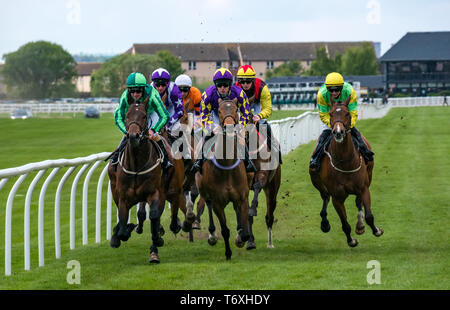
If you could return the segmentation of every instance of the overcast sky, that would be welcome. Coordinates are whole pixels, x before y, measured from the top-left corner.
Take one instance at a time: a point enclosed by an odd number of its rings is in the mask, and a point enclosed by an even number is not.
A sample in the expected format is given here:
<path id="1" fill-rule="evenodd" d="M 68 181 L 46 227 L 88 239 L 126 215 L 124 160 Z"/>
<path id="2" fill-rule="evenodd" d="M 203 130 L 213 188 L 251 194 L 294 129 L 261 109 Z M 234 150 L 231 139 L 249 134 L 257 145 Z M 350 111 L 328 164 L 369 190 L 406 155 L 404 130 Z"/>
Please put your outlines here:
<path id="1" fill-rule="evenodd" d="M 340 0 L 293 1 L 279 0 L 193 0 L 188 1 L 174 0 L 142 1 L 128 0 L 0 0 L 0 57 L 6 53 L 15 51 L 21 46 L 31 41 L 44 40 L 59 44 L 70 53 L 92 53 L 113 54 L 125 52 L 134 43 L 241 42 L 301 42 L 324 41 L 357 41 L 364 40 L 380 42 L 382 55 L 407 32 L 420 31 L 450 31 L 450 0 Z"/>

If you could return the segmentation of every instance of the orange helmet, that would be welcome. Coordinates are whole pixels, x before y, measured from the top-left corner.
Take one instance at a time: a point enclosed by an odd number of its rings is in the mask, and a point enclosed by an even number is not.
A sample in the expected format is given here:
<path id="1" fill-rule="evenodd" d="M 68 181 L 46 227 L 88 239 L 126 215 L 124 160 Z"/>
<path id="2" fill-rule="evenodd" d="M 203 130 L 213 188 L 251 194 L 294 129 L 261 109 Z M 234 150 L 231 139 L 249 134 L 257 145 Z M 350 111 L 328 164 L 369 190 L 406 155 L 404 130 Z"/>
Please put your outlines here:
<path id="1" fill-rule="evenodd" d="M 240 78 L 255 78 L 256 74 L 255 71 L 252 66 L 248 65 L 242 65 L 244 66 L 240 66 L 237 72 L 237 77 Z"/>

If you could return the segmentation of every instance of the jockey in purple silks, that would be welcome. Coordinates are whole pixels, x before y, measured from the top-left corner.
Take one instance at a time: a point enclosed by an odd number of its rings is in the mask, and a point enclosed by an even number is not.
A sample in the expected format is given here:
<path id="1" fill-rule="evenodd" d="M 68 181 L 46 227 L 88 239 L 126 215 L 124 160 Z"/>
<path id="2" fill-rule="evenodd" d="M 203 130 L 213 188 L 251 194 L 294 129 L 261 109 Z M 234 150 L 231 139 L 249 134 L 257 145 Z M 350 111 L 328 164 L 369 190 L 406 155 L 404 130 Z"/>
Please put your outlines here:
<path id="1" fill-rule="evenodd" d="M 170 114 L 170 118 L 166 126 L 168 130 L 170 143 L 171 143 L 180 136 L 176 133 L 181 131 L 180 123 L 180 119 L 184 113 L 184 106 L 181 92 L 176 84 L 170 80 L 171 77 L 169 72 L 163 68 L 158 68 L 152 73 L 151 77 L 152 81 L 151 86 L 153 86 L 158 92 L 164 105 Z"/>
<path id="2" fill-rule="evenodd" d="M 244 91 L 239 87 L 235 85 L 232 85 L 233 79 L 232 73 L 227 69 L 222 67 L 216 70 L 213 77 L 214 85 L 210 86 L 203 92 L 202 96 L 200 117 L 203 129 L 208 132 L 214 132 L 214 128 L 220 126 L 218 111 L 220 101 L 225 100 L 237 100 L 236 103 L 240 113 L 239 126 L 243 129 L 249 122 L 250 109 L 248 99 Z M 245 147 L 245 156 L 244 161 L 247 171 L 256 172 L 256 167 L 249 157 L 247 144 Z M 206 158 L 198 158 L 193 165 L 192 170 L 201 172 L 201 168 Z M 204 142 L 210 139 L 214 135 L 207 135 Z"/>

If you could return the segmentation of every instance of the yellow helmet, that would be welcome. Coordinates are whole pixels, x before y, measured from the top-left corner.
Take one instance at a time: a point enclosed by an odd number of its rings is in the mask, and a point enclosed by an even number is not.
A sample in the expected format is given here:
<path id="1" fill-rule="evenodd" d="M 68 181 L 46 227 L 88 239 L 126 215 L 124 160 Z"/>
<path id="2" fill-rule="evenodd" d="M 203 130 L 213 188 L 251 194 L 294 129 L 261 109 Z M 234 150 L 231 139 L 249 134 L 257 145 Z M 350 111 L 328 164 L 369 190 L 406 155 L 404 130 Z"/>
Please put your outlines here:
<path id="1" fill-rule="evenodd" d="M 242 65 L 244 66 L 240 66 L 237 72 L 237 77 L 240 78 L 255 78 L 256 74 L 252 66 L 248 65 Z"/>
<path id="2" fill-rule="evenodd" d="M 344 82 L 344 79 L 342 75 L 336 72 L 333 72 L 328 74 L 325 81 L 326 87 L 339 86 L 343 86 Z"/>

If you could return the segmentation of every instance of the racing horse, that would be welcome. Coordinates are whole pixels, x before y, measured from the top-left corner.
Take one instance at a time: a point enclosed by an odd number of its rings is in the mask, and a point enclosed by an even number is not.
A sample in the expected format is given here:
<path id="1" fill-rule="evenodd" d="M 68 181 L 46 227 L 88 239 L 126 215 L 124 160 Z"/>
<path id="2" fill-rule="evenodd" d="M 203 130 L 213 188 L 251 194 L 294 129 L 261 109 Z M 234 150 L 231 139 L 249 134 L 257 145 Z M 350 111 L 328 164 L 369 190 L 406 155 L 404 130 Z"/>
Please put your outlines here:
<path id="1" fill-rule="evenodd" d="M 203 166 L 203 173 L 197 172 L 195 176 L 196 185 L 208 208 L 209 214 L 209 230 L 210 234 L 207 242 L 211 245 L 216 244 L 217 240 L 213 218 L 211 209 L 219 220 L 221 228 L 221 232 L 225 245 L 225 255 L 227 260 L 231 259 L 232 253 L 229 242 L 230 235 L 230 231 L 227 226 L 224 209 L 229 202 L 232 202 L 236 215 L 238 233 L 235 240 L 236 246 L 241 248 L 249 238 L 248 212 L 249 208 L 248 200 L 249 188 L 246 170 L 243 161 L 237 157 L 237 135 L 227 130 L 223 130 L 221 134 L 216 135 L 217 140 L 215 144 L 214 155 L 205 162 Z M 219 103 L 218 113 L 221 129 L 238 124 L 238 109 L 235 101 L 228 100 L 224 100 Z M 233 156 L 221 156 L 220 159 L 215 156 L 220 153 L 229 155 L 227 151 L 228 146 L 226 143 L 227 136 L 233 139 L 232 148 Z"/>
<path id="2" fill-rule="evenodd" d="M 327 218 L 327 206 L 331 196 L 334 207 L 342 223 L 342 229 L 346 236 L 349 247 L 357 247 L 358 241 L 351 236 L 351 228 L 348 222 L 344 203 L 347 197 L 351 194 L 356 196 L 356 204 L 358 211 L 356 230 L 356 234 L 363 234 L 365 230 L 363 219 L 362 205 L 364 205 L 365 217 L 365 221 L 371 228 L 373 234 L 377 237 L 381 236 L 384 231 L 374 225 L 374 217 L 371 210 L 371 200 L 369 188 L 372 180 L 372 173 L 374 165 L 374 160 L 366 164 L 353 142 L 350 132 L 351 118 L 348 107 L 350 96 L 345 103 L 335 102 L 331 97 L 332 108 L 330 112 L 330 120 L 332 132 L 332 139 L 325 151 L 326 156 L 324 156 L 321 162 L 321 168 L 319 172 L 313 169 L 309 170 L 311 180 L 313 184 L 320 193 L 323 202 L 322 209 L 320 213 L 322 219 L 321 224 L 321 230 L 326 233 L 330 230 L 330 225 Z M 363 138 L 370 150 L 371 148 L 367 140 Z"/>
<path id="3" fill-rule="evenodd" d="M 176 235 L 181 229 L 186 232 L 191 232 L 193 223 L 195 219 L 195 215 L 193 211 L 192 205 L 189 200 L 187 200 L 183 193 L 184 172 L 185 170 L 183 158 L 177 158 L 178 159 L 173 159 L 174 166 L 170 168 L 167 172 L 162 174 L 161 180 L 160 203 L 164 211 L 164 209 L 166 200 L 170 202 L 171 218 L 170 229 Z M 138 216 L 138 226 L 135 230 L 139 233 L 142 233 L 142 227 L 146 217 L 145 202 L 141 202 L 139 205 Z M 162 140 L 166 147 L 167 153 L 171 155 L 173 148 L 165 142 L 169 140 L 169 136 L 167 130 L 162 130 L 161 132 Z M 181 225 L 178 215 L 178 211 L 180 208 L 185 215 L 185 220 Z M 163 233 L 163 228 L 160 233 Z"/>
<path id="4" fill-rule="evenodd" d="M 274 220 L 274 213 L 277 203 L 277 196 L 281 182 L 281 165 L 279 152 L 281 152 L 279 144 L 275 141 L 275 137 L 271 137 L 271 143 L 268 143 L 267 132 L 263 127 L 268 125 L 256 123 L 256 126 L 248 125 L 250 140 L 259 141 L 259 148 L 256 143 L 250 146 L 250 156 L 256 154 L 256 158 L 254 161 L 257 171 L 254 175 L 251 188 L 255 192 L 252 200 L 249 212 L 249 228 L 250 238 L 246 245 L 247 250 L 255 249 L 256 246 L 252 229 L 253 221 L 253 217 L 257 216 L 258 196 L 262 189 L 266 197 L 266 214 L 265 219 L 268 232 L 268 239 L 267 248 L 274 248 L 272 240 L 272 228 Z"/>
<path id="5" fill-rule="evenodd" d="M 125 124 L 127 132 L 126 134 L 127 142 L 123 152 L 119 156 L 119 161 L 116 171 L 109 164 L 108 172 L 113 199 L 117 205 L 119 222 L 114 228 L 110 243 L 110 247 L 117 248 L 121 245 L 121 241 L 127 241 L 136 225 L 132 223 L 128 223 L 129 212 L 130 208 L 139 202 L 146 201 L 150 207 L 150 213 L 152 244 L 150 248 L 150 263 L 159 263 L 158 247 L 162 246 L 164 242 L 159 233 L 160 225 L 160 216 L 164 207 L 160 204 L 161 184 L 161 170 L 162 154 L 155 143 L 149 140 L 147 126 L 148 119 L 147 110 L 149 99 L 148 97 L 143 103 L 132 103 L 127 111 Z"/>

